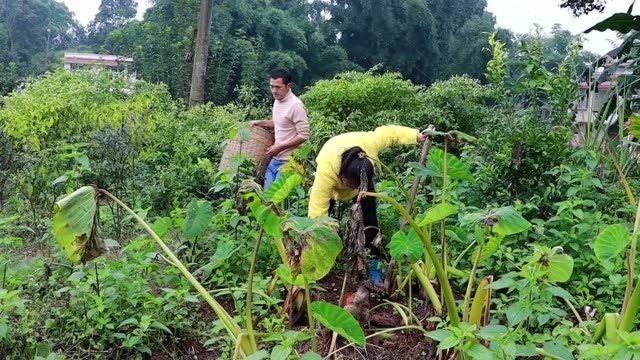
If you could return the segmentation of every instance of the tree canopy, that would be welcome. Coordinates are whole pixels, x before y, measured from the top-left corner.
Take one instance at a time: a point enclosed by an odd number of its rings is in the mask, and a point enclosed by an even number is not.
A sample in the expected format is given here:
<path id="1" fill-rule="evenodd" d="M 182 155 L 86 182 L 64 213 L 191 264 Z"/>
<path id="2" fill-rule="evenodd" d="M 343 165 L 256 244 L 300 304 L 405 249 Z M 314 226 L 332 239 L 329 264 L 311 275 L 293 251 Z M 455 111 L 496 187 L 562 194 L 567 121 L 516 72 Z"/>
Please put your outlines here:
<path id="1" fill-rule="evenodd" d="M 82 39 L 84 31 L 65 5 L 54 0 L 18 0 L 14 1 L 0 1 L 0 69 L 14 75 L 24 75 L 41 73 L 52 68 L 56 62 L 55 52 L 77 46 Z"/>
<path id="2" fill-rule="evenodd" d="M 576 16 L 586 15 L 593 11 L 597 11 L 602 12 L 604 9 L 607 0 L 563 0 L 560 6 L 563 8 L 569 8 L 573 13 Z"/>
<path id="3" fill-rule="evenodd" d="M 486 0 L 312 0 L 280 0 L 266 1 L 244 0 L 221 0 L 214 2 L 211 40 L 207 76 L 207 101 L 225 103 L 240 96 L 239 89 L 245 89 L 256 95 L 266 97 L 268 93 L 266 74 L 275 67 L 285 67 L 294 74 L 294 90 L 301 92 L 316 81 L 332 77 L 341 72 L 366 70 L 376 67 L 381 71 L 392 71 L 417 84 L 428 84 L 457 75 L 465 74 L 483 81 L 486 65 L 490 58 L 488 34 L 497 32 L 498 38 L 509 46 L 518 38 L 509 31 L 497 28 L 494 15 L 486 11 Z M 134 57 L 137 76 L 148 81 L 167 84 L 172 95 L 178 98 L 187 98 L 191 76 L 193 44 L 199 7 L 199 0 L 155 0 L 141 21 L 135 19 L 137 5 L 134 0 L 102 0 L 98 12 L 85 31 L 65 6 L 53 0 L 22 0 L 0 2 L 0 69 L 6 74 L 0 82 L 0 91 L 6 94 L 18 78 L 52 69 L 60 57 L 60 50 L 80 47 L 94 52 L 115 54 Z M 545 52 L 550 54 L 548 67 L 557 66 L 573 36 L 567 31 L 555 26 L 545 43 Z"/>

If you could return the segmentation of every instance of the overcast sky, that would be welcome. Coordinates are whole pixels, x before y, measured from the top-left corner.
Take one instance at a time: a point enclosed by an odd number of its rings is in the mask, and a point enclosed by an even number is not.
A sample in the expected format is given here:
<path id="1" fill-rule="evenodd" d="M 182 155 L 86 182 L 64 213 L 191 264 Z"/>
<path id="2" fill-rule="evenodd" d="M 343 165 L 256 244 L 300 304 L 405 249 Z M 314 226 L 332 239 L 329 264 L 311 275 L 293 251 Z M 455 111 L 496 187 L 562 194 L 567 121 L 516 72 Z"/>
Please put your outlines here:
<path id="1" fill-rule="evenodd" d="M 488 0 L 488 10 L 495 15 L 498 26 L 509 29 L 518 33 L 526 33 L 531 31 L 536 23 L 542 26 L 544 30 L 549 31 L 554 23 L 560 23 L 564 29 L 568 30 L 575 34 L 582 32 L 597 22 L 616 12 L 626 12 L 632 0 L 609 0 L 604 13 L 593 12 L 591 15 L 574 18 L 568 9 L 563 9 L 559 7 L 560 0 Z M 100 0 L 58 0 L 66 4 L 76 16 L 82 25 L 86 25 L 92 20 L 99 7 Z M 618 43 L 614 32 L 593 32 L 585 36 L 585 49 L 601 54 L 609 51 L 612 47 L 610 40 Z M 140 19 L 150 4 L 150 0 L 138 0 L 138 16 Z M 633 14 L 640 14 L 640 5 L 634 9 Z"/>

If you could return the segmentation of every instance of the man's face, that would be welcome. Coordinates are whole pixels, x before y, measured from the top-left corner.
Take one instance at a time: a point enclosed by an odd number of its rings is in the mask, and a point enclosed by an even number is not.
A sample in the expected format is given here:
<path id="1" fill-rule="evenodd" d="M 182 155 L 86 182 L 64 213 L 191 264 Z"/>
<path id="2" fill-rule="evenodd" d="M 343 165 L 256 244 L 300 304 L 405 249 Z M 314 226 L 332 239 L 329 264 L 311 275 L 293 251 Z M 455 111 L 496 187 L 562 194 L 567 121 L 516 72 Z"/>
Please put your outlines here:
<path id="1" fill-rule="evenodd" d="M 272 95 L 276 100 L 281 100 L 286 96 L 290 89 L 290 84 L 284 84 L 283 79 L 279 78 L 277 79 L 270 79 L 270 87 Z"/>

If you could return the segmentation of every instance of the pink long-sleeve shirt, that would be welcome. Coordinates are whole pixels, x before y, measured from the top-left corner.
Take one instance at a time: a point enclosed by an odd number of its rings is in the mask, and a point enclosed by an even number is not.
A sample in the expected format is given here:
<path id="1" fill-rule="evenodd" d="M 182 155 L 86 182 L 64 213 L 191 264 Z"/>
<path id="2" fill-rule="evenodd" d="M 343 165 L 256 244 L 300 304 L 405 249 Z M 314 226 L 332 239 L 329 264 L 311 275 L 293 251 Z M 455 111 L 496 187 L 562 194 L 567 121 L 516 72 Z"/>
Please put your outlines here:
<path id="1" fill-rule="evenodd" d="M 310 135 L 309 124 L 306 110 L 301 100 L 290 91 L 282 100 L 275 100 L 273 106 L 273 114 L 275 142 L 277 144 L 286 142 L 291 140 L 298 136 L 305 139 L 309 139 Z M 294 147 L 277 154 L 274 158 L 281 160 L 287 160 L 295 149 Z"/>

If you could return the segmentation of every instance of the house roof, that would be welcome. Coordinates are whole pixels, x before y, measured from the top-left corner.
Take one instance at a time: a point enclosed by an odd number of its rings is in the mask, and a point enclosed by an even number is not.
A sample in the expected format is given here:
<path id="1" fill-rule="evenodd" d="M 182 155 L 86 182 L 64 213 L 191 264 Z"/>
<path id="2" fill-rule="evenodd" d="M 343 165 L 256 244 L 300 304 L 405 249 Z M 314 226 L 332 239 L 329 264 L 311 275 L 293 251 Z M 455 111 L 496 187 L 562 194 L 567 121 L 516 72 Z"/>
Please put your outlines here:
<path id="1" fill-rule="evenodd" d="M 93 65 L 118 66 L 133 63 L 133 60 L 134 59 L 118 55 L 104 54 L 80 53 L 76 53 L 66 52 L 64 55 L 64 64 L 82 64 Z"/>

